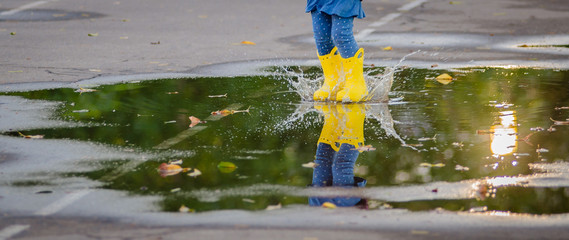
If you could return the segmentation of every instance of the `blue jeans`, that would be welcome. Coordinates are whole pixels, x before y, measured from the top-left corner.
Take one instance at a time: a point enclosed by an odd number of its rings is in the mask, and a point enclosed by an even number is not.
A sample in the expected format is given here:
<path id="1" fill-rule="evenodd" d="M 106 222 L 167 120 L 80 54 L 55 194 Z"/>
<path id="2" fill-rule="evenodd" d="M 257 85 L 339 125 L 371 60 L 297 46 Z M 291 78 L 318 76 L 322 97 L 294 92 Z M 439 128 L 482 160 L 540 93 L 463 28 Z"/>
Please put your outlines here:
<path id="1" fill-rule="evenodd" d="M 314 36 L 318 52 L 318 55 L 322 56 L 330 53 L 332 49 L 336 46 L 342 58 L 349 58 L 355 55 L 359 48 L 353 34 L 353 23 L 354 17 L 350 17 L 346 18 L 335 15 L 330 15 L 317 11 L 311 12 Z"/>

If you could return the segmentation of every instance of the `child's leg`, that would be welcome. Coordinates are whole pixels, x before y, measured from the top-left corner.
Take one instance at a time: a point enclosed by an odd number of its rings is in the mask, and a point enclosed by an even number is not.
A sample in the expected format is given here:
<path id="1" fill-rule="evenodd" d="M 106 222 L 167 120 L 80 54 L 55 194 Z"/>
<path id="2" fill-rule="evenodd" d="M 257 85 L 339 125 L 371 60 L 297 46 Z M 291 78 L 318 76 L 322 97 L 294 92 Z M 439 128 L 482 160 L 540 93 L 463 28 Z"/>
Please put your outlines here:
<path id="1" fill-rule="evenodd" d="M 355 146 L 350 144 L 345 143 L 341 145 L 339 150 L 336 154 L 332 168 L 333 176 L 333 186 L 355 186 L 354 179 L 354 169 L 355 163 L 359 155 L 359 151 L 355 149 Z"/>
<path id="2" fill-rule="evenodd" d="M 318 55 L 322 56 L 326 55 L 330 53 L 334 47 L 334 45 L 331 34 L 332 18 L 330 15 L 317 11 L 311 12 L 313 27 L 314 36 L 318 53 Z"/>
<path id="3" fill-rule="evenodd" d="M 332 25 L 331 30 L 333 41 L 335 46 L 337 46 L 342 58 L 349 58 L 354 56 L 359 49 L 358 45 L 354 37 L 353 32 L 353 23 L 354 17 L 341 17 L 336 15 L 332 15 L 331 18 Z"/>
<path id="4" fill-rule="evenodd" d="M 312 186 L 315 187 L 330 186 L 333 184 L 332 165 L 335 153 L 336 153 L 329 144 L 323 143 L 319 143 L 317 149 L 316 154 L 315 165 L 313 173 Z"/>
<path id="5" fill-rule="evenodd" d="M 364 56 L 363 47 L 361 50 L 358 46 L 353 35 L 353 17 L 347 18 L 332 15 L 332 35 L 335 43 L 340 53 L 344 76 L 344 82 L 343 89 L 338 91 L 336 98 L 337 101 L 348 102 L 355 102 L 366 101 L 369 95 L 363 73 L 363 60 Z"/>

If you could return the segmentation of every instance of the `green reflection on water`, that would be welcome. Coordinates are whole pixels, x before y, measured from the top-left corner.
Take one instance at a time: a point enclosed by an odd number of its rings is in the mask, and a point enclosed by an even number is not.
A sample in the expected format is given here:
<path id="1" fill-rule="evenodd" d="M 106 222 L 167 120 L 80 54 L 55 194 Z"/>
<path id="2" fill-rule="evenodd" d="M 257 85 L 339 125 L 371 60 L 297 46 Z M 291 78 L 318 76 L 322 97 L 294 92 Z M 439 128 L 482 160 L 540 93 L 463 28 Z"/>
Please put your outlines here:
<path id="1" fill-rule="evenodd" d="M 45 138 L 86 140 L 124 147 L 160 152 L 166 149 L 194 151 L 194 155 L 183 159 L 182 167 L 199 169 L 203 175 L 192 177 L 183 173 L 162 178 L 156 169 L 160 164 L 174 159 L 150 159 L 134 166 L 118 160 L 106 162 L 103 168 L 94 172 L 69 173 L 69 176 L 84 176 L 103 182 L 105 188 L 123 190 L 138 194 L 164 196 L 160 206 L 166 211 L 177 211 L 182 204 L 198 211 L 222 209 L 263 209 L 270 205 L 280 204 L 307 203 L 306 197 L 290 196 L 282 192 L 225 196 L 212 201 L 203 201 L 189 193 L 239 188 L 258 184 L 303 187 L 311 182 L 312 170 L 300 165 L 313 160 L 322 122 L 316 111 L 308 111 L 301 120 L 289 122 L 288 118 L 302 106 L 312 105 L 301 101 L 297 94 L 290 90 L 287 81 L 296 78 L 285 75 L 218 78 L 168 79 L 94 87 L 96 92 L 77 93 L 74 89 L 45 90 L 11 94 L 33 99 L 60 101 L 65 103 L 57 112 L 58 117 L 65 120 L 92 123 L 87 127 L 68 129 L 44 129 L 27 131 L 23 134 L 43 134 Z M 569 162 L 569 131 L 566 126 L 553 126 L 551 119 L 562 120 L 569 118 L 569 110 L 560 110 L 555 107 L 569 106 L 569 72 L 564 70 L 482 68 L 451 70 L 405 69 L 396 73 L 391 96 L 400 100 L 387 105 L 396 132 L 405 142 L 387 134 L 388 128 L 369 116 L 365 124 L 365 142 L 378 150 L 361 153 L 357 162 L 356 175 L 368 179 L 368 187 L 385 186 L 394 187 L 440 181 L 451 182 L 500 176 L 532 175 L 529 163 Z M 394 206 L 422 210 L 440 207 L 451 210 L 461 210 L 483 205 L 495 210 L 535 213 L 552 213 L 567 212 L 566 208 L 545 209 L 539 200 L 541 195 L 532 187 L 515 198 L 516 190 L 497 191 L 506 193 L 483 201 L 472 198 L 392 203 Z M 500 130 L 511 130 L 504 134 L 502 149 L 511 153 L 500 155 L 493 153 L 492 143 Z M 220 118 L 210 116 L 213 111 L 226 109 L 243 110 L 250 107 L 250 113 L 237 113 Z M 226 174 L 216 167 L 221 161 L 234 162 L 238 169 Z M 559 204 L 567 205 L 567 191 L 546 190 L 557 197 Z M 191 132 L 189 115 L 208 121 L 197 125 L 202 130 Z M 435 77 L 446 71 L 454 77 L 450 83 L 437 82 Z M 315 78 L 315 68 L 292 68 L 293 72 L 300 70 Z M 367 73 L 374 74 L 382 72 L 382 68 L 368 68 Z M 421 163 L 438 164 L 443 167 L 422 167 Z M 544 147 L 549 152 L 535 152 Z M 5 133 L 17 137 L 17 132 Z M 510 118 L 511 124 L 502 123 Z"/>

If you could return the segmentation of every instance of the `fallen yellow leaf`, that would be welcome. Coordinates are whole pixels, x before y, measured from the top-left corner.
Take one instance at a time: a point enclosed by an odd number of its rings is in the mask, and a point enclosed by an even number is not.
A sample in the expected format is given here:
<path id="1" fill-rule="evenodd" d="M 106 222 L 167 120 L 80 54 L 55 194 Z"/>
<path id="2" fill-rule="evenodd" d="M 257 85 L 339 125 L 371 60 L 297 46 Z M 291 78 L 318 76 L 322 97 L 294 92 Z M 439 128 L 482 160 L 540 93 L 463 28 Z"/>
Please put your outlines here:
<path id="1" fill-rule="evenodd" d="M 452 75 L 451 77 L 449 74 L 443 73 L 445 74 L 442 74 L 436 77 L 437 82 L 438 82 L 442 84 L 446 85 L 453 81 Z"/>
<path id="2" fill-rule="evenodd" d="M 249 41 L 242 41 L 241 44 L 248 45 L 256 45 L 256 43 Z"/>
<path id="3" fill-rule="evenodd" d="M 35 139 L 41 139 L 45 136 L 43 135 L 25 135 L 20 132 L 18 132 L 20 136 L 24 137 L 22 138 Z"/>
<path id="4" fill-rule="evenodd" d="M 452 76 L 448 75 L 450 74 L 445 73 L 443 74 L 442 74 L 436 77 L 437 81 L 439 79 L 451 79 L 452 81 Z"/>
<path id="5" fill-rule="evenodd" d="M 386 51 L 390 51 L 394 49 L 390 46 L 386 46 L 388 47 L 384 47 L 383 50 Z"/>
<path id="6" fill-rule="evenodd" d="M 338 207 L 334 204 L 329 202 L 326 202 L 322 204 L 322 205 L 323 208 L 334 209 Z"/>

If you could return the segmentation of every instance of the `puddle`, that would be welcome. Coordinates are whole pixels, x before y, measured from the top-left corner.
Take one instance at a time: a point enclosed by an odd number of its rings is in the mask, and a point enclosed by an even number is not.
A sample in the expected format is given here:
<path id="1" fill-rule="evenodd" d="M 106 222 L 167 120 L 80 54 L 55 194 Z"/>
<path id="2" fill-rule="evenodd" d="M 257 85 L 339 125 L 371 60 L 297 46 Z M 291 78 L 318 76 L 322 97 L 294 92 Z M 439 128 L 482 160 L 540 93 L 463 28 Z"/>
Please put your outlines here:
<path id="1" fill-rule="evenodd" d="M 156 153 L 137 160 L 115 159 L 88 162 L 78 159 L 75 164 L 92 165 L 96 170 L 75 170 L 71 167 L 58 175 L 63 178 L 87 178 L 101 183 L 101 188 L 125 191 L 135 195 L 160 197 L 157 205 L 164 211 L 179 211 L 182 206 L 197 212 L 225 209 L 263 210 L 271 206 L 306 205 L 310 196 L 331 197 L 339 196 L 365 198 L 381 208 L 392 207 L 418 211 L 442 208 L 453 211 L 476 212 L 496 211 L 537 214 L 567 213 L 569 204 L 569 70 L 518 68 L 469 68 L 441 69 L 366 67 L 367 78 L 389 85 L 393 76 L 393 85 L 387 102 L 380 89 L 375 99 L 358 107 L 365 119 L 364 126 L 365 143 L 376 149 L 362 152 L 358 157 L 355 175 L 367 179 L 367 187 L 358 189 L 306 188 L 312 181 L 312 169 L 302 165 L 313 161 L 327 108 L 342 112 L 347 105 L 334 104 L 323 107 L 302 99 L 309 98 L 310 91 L 300 92 L 293 88 L 314 88 L 320 75 L 317 67 L 307 66 L 261 67 L 265 74 L 233 77 L 192 77 L 100 85 L 82 82 L 79 87 L 2 93 L 5 98 L 16 96 L 49 105 L 53 114 L 49 120 L 68 125 L 53 127 L 14 127 L 2 130 L 3 137 L 42 136 L 41 139 L 17 139 L 33 141 L 48 141 L 52 139 L 93 142 L 122 149 Z M 55 184 L 48 179 L 28 179 L 24 176 L 10 184 L 15 187 L 45 186 L 46 190 Z M 192 152 L 181 156 L 161 154 L 169 151 Z M 158 171 L 162 163 L 171 163 L 169 171 Z M 436 79 L 443 73 L 449 74 L 452 79 Z M 5 108 L 10 102 L 2 102 L 0 108 Z"/>

